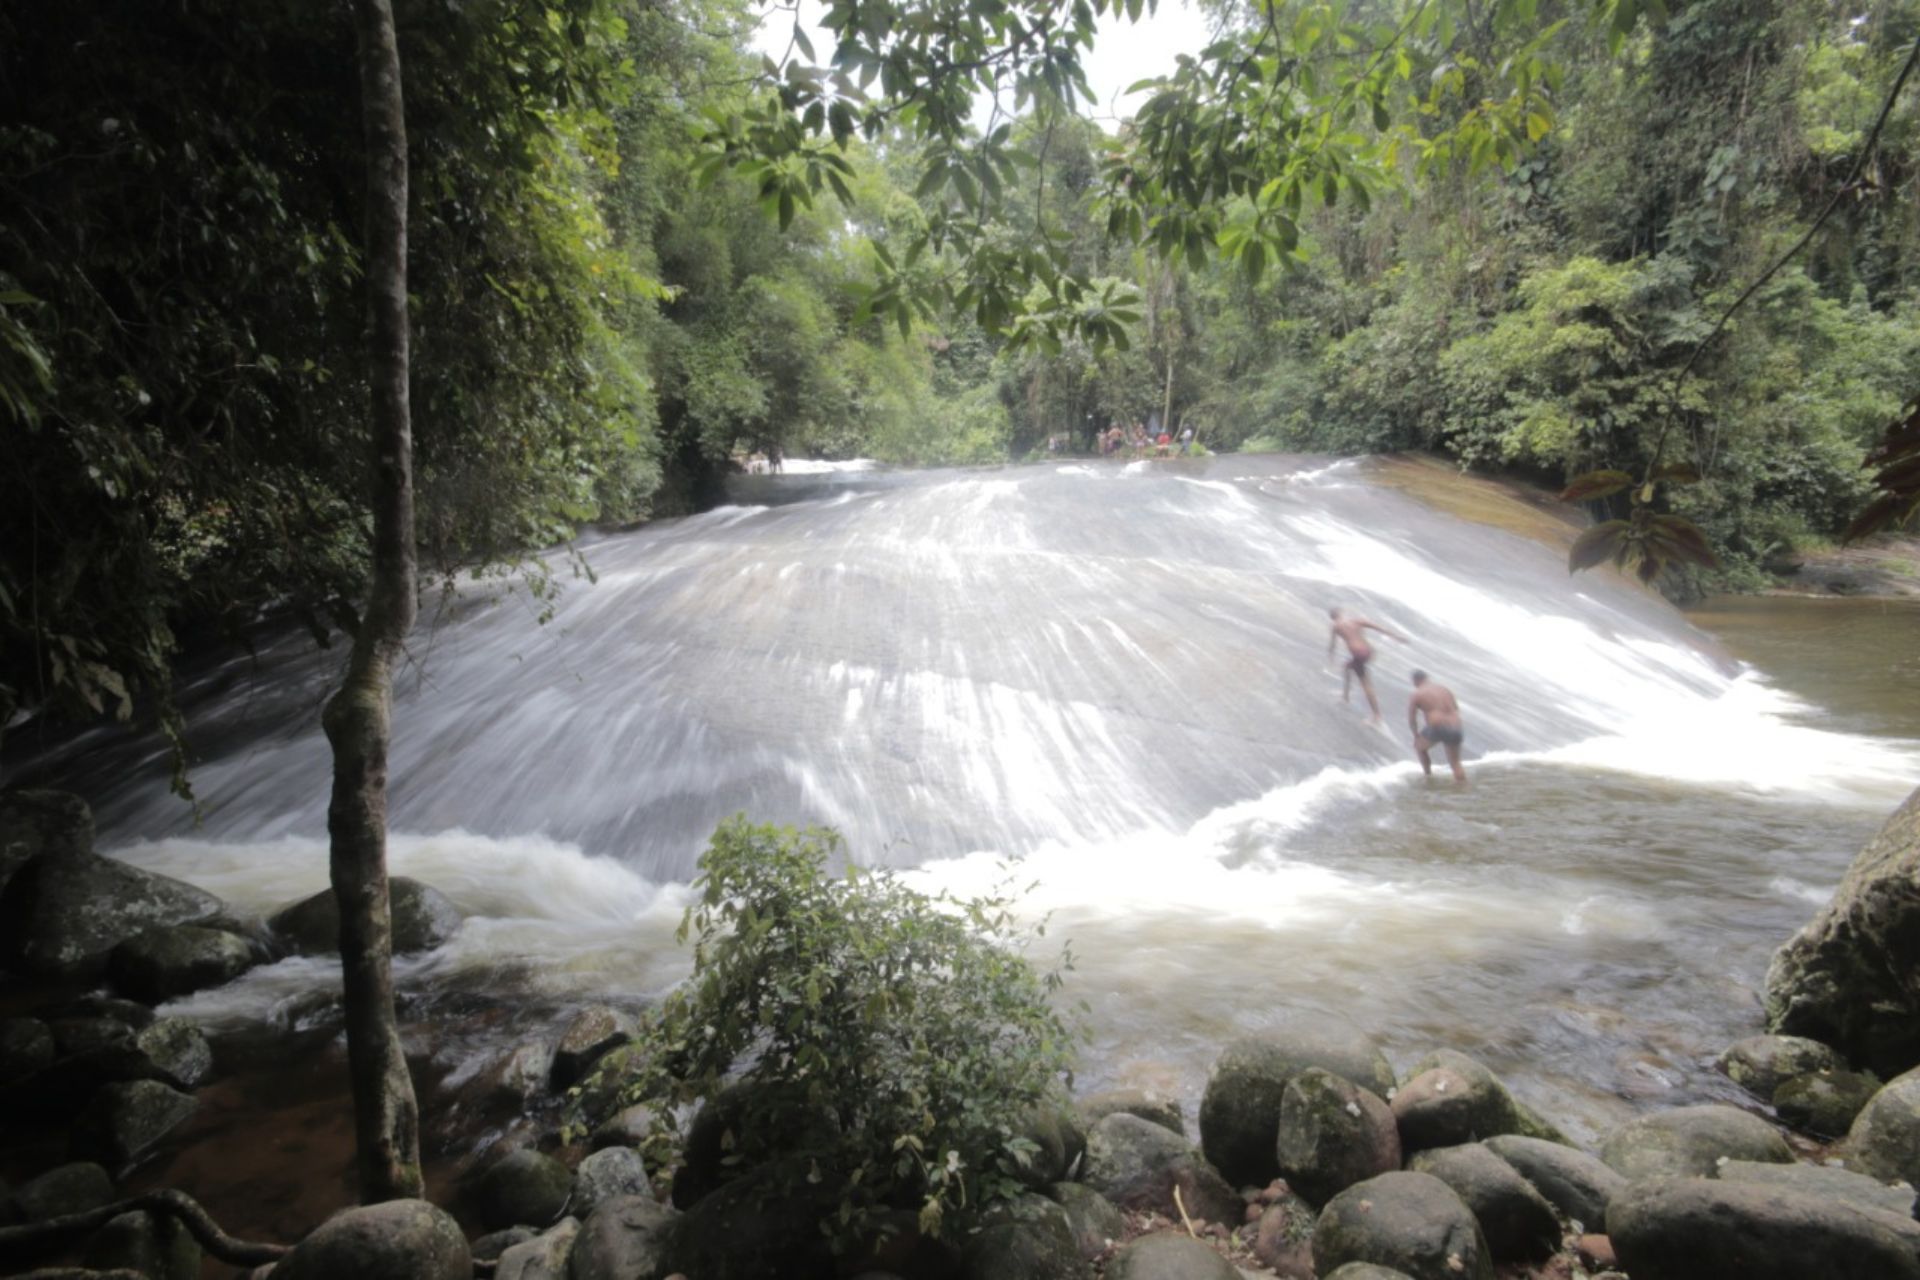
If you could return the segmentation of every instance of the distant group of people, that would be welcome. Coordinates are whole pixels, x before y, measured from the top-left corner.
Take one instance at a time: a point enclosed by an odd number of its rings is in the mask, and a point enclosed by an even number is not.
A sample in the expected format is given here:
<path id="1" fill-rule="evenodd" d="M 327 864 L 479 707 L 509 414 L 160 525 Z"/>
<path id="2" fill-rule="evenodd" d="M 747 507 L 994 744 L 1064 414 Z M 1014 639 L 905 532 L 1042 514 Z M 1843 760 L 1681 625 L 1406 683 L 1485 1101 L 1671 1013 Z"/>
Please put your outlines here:
<path id="1" fill-rule="evenodd" d="M 1408 706 L 1408 724 L 1416 754 L 1426 777 L 1432 775 L 1431 749 L 1442 747 L 1456 783 L 1465 784 L 1466 777 L 1462 762 L 1463 724 L 1457 700 L 1449 689 L 1432 680 L 1425 671 L 1416 669 L 1411 675 L 1413 690 Z M 1405 644 L 1408 638 L 1337 607 L 1330 609 L 1329 660 L 1333 658 L 1338 644 L 1344 642 L 1349 656 L 1343 675 L 1343 702 L 1349 701 L 1353 684 L 1358 683 L 1369 705 L 1372 725 L 1381 723 L 1380 706 L 1367 670 L 1375 652 L 1365 633 L 1370 630 Z"/>
<path id="2" fill-rule="evenodd" d="M 1116 423 L 1097 437 L 1101 456 L 1112 457 L 1130 449 L 1140 456 L 1146 456 L 1151 449 L 1158 456 L 1170 456 L 1176 444 L 1180 455 L 1186 455 L 1191 449 L 1194 433 L 1191 426 L 1183 427 L 1176 440 L 1163 426 L 1156 435 L 1150 435 L 1145 426 L 1137 421 L 1126 427 Z"/>

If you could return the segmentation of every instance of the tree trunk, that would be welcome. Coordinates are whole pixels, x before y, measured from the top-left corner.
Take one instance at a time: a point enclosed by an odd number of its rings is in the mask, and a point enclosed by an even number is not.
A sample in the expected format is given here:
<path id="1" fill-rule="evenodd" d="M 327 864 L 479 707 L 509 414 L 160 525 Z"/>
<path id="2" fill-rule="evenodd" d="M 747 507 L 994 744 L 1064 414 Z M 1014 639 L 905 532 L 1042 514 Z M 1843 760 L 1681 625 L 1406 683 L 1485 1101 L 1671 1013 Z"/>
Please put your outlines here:
<path id="1" fill-rule="evenodd" d="M 408 167 L 399 56 L 390 0 L 352 0 L 357 37 L 368 179 L 365 234 L 371 400 L 373 559 L 369 598 L 342 686 L 329 702 L 322 718 L 335 760 L 329 818 L 331 879 L 340 914 L 340 944 L 361 1198 L 368 1203 L 421 1194 L 417 1107 L 395 1018 L 391 966 L 391 915 L 386 854 L 387 762 L 390 733 L 392 673 L 416 613 L 406 270 Z"/>

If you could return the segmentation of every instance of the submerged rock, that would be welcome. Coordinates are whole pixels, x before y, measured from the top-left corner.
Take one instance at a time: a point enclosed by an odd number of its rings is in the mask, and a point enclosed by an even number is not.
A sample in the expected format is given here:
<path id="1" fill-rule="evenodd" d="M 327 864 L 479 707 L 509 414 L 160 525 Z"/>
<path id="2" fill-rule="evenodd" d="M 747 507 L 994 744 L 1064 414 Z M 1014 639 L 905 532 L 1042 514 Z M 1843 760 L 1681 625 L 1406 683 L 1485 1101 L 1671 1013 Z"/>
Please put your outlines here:
<path id="1" fill-rule="evenodd" d="M 272 1270 L 272 1280 L 445 1280 L 471 1280 L 472 1264 L 468 1244 L 453 1218 L 427 1201 L 409 1199 L 347 1209 L 334 1215 L 295 1246 Z"/>
<path id="2" fill-rule="evenodd" d="M 1412 1280 L 1494 1280 L 1488 1247 L 1472 1211 L 1448 1185 L 1431 1175 L 1415 1172 L 1393 1172 L 1352 1186 L 1335 1197 L 1322 1212 L 1315 1227 L 1313 1253 L 1318 1272 L 1326 1275 L 1351 1262 L 1371 1263 L 1404 1272 Z"/>
<path id="3" fill-rule="evenodd" d="M 1298 1073 L 1315 1066 L 1384 1096 L 1394 1089 L 1395 1077 L 1383 1054 L 1369 1038 L 1343 1019 L 1296 1013 L 1270 1032 L 1238 1039 L 1227 1046 L 1210 1071 L 1199 1111 L 1200 1144 L 1208 1160 L 1234 1185 L 1265 1185 L 1278 1174 L 1274 1147 L 1285 1086 Z"/>
<path id="4" fill-rule="evenodd" d="M 94 976 L 105 970 L 111 950 L 126 938 L 152 928 L 199 921 L 221 910 L 219 899 L 191 885 L 94 854 L 48 853 L 34 858 L 18 869 L 0 895 L 0 960 L 20 972 L 43 976 Z"/>
<path id="5" fill-rule="evenodd" d="M 413 878 L 396 876 L 389 881 L 392 918 L 392 950 L 396 954 L 431 950 L 444 944 L 460 926 L 463 917 L 454 903 L 438 890 Z M 269 929 L 299 955 L 337 954 L 339 947 L 339 908 L 331 890 L 324 890 L 272 914 L 267 923 Z"/>
<path id="6" fill-rule="evenodd" d="M 1689 1177 L 1636 1181 L 1616 1197 L 1608 1214 L 1607 1233 L 1620 1263 L 1635 1280 L 1872 1280 L 1920 1280 L 1920 1223 L 1830 1197 L 1781 1187 Z"/>
<path id="7" fill-rule="evenodd" d="M 1645 1115 L 1623 1125 L 1608 1137 L 1602 1149 L 1602 1161 L 1630 1180 L 1676 1176 L 1711 1177 L 1721 1159 L 1791 1163 L 1794 1155 L 1776 1130 L 1764 1120 L 1732 1107 L 1711 1104 L 1686 1107 Z"/>
<path id="8" fill-rule="evenodd" d="M 1855 859 L 1829 904 L 1774 955 L 1766 977 L 1766 1010 L 1771 1031 L 1806 1037 L 1837 1047 L 1853 1064 L 1887 1078 L 1920 1064 L 1920 989 L 1911 978 L 1920 968 L 1920 790 L 1915 790 Z"/>
<path id="9" fill-rule="evenodd" d="M 258 962 L 251 943 L 231 933 L 194 925 L 179 925 L 150 930 L 118 944 L 110 953 L 107 971 L 116 990 L 150 1004 L 159 1004 L 207 988 L 222 985 L 241 975 Z"/>

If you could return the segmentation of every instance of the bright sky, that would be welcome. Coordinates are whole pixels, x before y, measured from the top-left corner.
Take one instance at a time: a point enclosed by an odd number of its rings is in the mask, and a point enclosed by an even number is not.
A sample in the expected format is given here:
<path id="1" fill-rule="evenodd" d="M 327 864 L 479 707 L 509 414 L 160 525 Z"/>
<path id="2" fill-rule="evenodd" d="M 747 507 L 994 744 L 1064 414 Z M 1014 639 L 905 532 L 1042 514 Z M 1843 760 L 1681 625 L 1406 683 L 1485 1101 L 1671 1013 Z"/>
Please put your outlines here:
<path id="1" fill-rule="evenodd" d="M 1099 37 L 1087 61 L 1088 79 L 1100 102 L 1092 112 L 1109 129 L 1132 112 L 1138 98 L 1125 98 L 1122 91 L 1139 80 L 1171 72 L 1179 53 L 1196 53 L 1208 43 L 1210 34 L 1205 15 L 1182 0 L 1162 0 L 1156 13 L 1144 15 L 1138 25 L 1103 15 Z M 792 22 L 787 10 L 769 10 L 754 40 L 755 49 L 779 60 L 788 47 Z M 818 0 L 800 0 L 809 35 L 822 62 L 831 56 L 832 41 L 818 28 L 817 19 L 825 6 Z"/>

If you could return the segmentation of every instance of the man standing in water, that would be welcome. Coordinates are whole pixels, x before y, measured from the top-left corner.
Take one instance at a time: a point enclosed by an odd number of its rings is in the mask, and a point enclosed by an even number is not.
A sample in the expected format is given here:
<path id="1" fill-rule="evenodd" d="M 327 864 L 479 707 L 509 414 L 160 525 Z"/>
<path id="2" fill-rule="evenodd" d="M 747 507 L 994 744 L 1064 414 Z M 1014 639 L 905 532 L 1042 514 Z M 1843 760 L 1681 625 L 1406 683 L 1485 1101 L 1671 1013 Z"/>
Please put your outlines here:
<path id="1" fill-rule="evenodd" d="M 1336 641 L 1344 641 L 1350 654 L 1343 680 L 1343 702 L 1349 701 L 1352 683 L 1357 678 L 1371 710 L 1370 723 L 1378 725 L 1381 721 L 1380 708 L 1366 668 L 1375 652 L 1363 633 L 1369 629 L 1404 643 L 1407 639 L 1366 619 L 1346 614 L 1342 608 L 1330 608 L 1331 628 L 1328 653 L 1329 660 L 1334 656 Z"/>
<path id="2" fill-rule="evenodd" d="M 1434 745 L 1442 746 L 1456 782 L 1464 785 L 1466 779 L 1461 759 L 1463 728 L 1457 701 L 1449 689 L 1430 680 L 1425 671 L 1415 670 L 1411 678 L 1415 690 L 1409 702 L 1408 723 L 1424 774 L 1431 778 L 1432 770 L 1429 752 Z M 1424 729 L 1418 722 L 1422 712 L 1425 717 Z"/>

